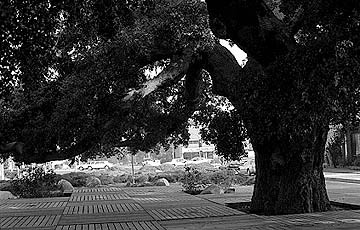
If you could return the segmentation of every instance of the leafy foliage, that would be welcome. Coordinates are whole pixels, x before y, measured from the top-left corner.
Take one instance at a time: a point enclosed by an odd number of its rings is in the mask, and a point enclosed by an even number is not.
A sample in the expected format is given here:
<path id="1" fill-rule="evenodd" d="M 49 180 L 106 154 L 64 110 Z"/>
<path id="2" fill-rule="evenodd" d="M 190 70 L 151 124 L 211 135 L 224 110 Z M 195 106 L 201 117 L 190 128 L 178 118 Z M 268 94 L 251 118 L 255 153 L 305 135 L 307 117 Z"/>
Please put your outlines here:
<path id="1" fill-rule="evenodd" d="M 108 153 L 115 146 L 132 146 L 146 151 L 160 141 L 164 144 L 179 140 L 180 135 L 186 138 L 186 124 L 176 127 L 169 122 L 189 115 L 180 113 L 185 104 L 183 83 L 163 89 L 145 100 L 127 105 L 122 100 L 129 89 L 137 88 L 151 77 L 144 75 L 145 69 L 155 69 L 166 66 L 170 60 L 179 56 L 187 49 L 205 50 L 212 45 L 213 38 L 208 25 L 205 4 L 193 0 L 181 1 L 116 1 L 87 0 L 89 1 L 47 1 L 29 2 L 7 1 L 2 4 L 4 20 L 3 30 L 7 39 L 2 40 L 3 53 L 1 67 L 2 94 L 0 99 L 2 116 L 0 122 L 2 138 L 1 143 L 17 140 L 25 143 L 27 155 L 16 156 L 18 161 L 41 161 L 49 155 L 56 155 L 61 159 L 81 153 L 93 154 L 99 152 Z"/>
<path id="2" fill-rule="evenodd" d="M 42 168 L 38 167 L 30 171 L 28 175 L 22 178 L 11 181 L 11 191 L 13 194 L 22 198 L 35 198 L 48 197 L 53 196 L 51 192 L 56 190 L 56 178 L 55 173 L 51 171 L 45 172 Z"/>
<path id="3" fill-rule="evenodd" d="M 224 170 L 208 171 L 200 170 L 196 167 L 185 167 L 185 173 L 181 179 L 182 186 L 185 192 L 195 195 L 199 194 L 203 189 L 207 186 L 211 184 L 215 184 L 223 188 L 228 188 L 231 186 L 236 184 L 241 185 L 252 185 L 254 182 L 252 178 L 244 174 L 236 174 L 234 170 Z"/>
<path id="4" fill-rule="evenodd" d="M 183 178 L 182 179 L 182 185 L 185 192 L 193 195 L 197 195 L 198 194 L 205 188 L 206 184 L 203 180 L 203 176 L 201 172 L 195 168 L 193 167 L 185 167 L 185 173 Z"/>
<path id="5" fill-rule="evenodd" d="M 343 147 L 344 145 L 344 130 L 343 128 L 339 128 L 334 131 L 334 133 L 333 138 L 329 141 L 329 145 L 326 147 L 326 151 L 331 155 L 332 160 L 335 167 L 338 166 L 345 165 L 345 159 L 343 155 L 342 145 Z"/>
<path id="6" fill-rule="evenodd" d="M 245 139 L 247 137 L 246 130 L 242 122 L 243 122 L 241 118 L 235 109 L 230 111 L 218 111 L 211 120 L 208 126 L 204 126 L 201 131 L 201 135 L 205 141 L 209 141 L 215 144 L 216 148 L 218 154 L 222 156 L 228 160 L 239 160 L 241 156 L 245 154 L 243 143 L 242 143 Z"/>

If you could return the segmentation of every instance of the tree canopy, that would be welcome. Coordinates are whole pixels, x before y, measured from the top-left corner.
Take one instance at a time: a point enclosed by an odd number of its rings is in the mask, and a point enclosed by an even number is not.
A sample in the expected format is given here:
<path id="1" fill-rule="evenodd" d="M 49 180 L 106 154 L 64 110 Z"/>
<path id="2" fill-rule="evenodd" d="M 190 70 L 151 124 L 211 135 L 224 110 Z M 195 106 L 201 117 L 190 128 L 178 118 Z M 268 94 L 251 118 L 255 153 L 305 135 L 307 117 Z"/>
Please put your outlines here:
<path id="1" fill-rule="evenodd" d="M 322 168 L 324 146 L 329 125 L 356 120 L 359 109 L 360 66 L 359 61 L 360 3 L 356 0 L 316 0 L 306 1 L 284 0 L 230 0 L 226 1 L 208 0 L 165 0 L 119 1 L 109 0 L 65 1 L 9 1 L 1 2 L 1 91 L 1 142 L 19 141 L 24 143 L 24 152 L 15 156 L 20 161 L 43 161 L 56 158 L 67 158 L 81 153 L 103 151 L 114 146 L 131 146 L 141 149 L 149 149 L 157 143 L 178 142 L 187 138 L 186 129 L 188 118 L 198 119 L 199 124 L 209 124 L 203 131 L 207 140 L 217 142 L 219 151 L 229 157 L 236 151 L 241 151 L 241 145 L 231 149 L 233 141 L 240 143 L 245 136 L 250 136 L 256 153 L 257 176 L 252 206 L 253 211 L 268 213 L 285 213 L 323 211 L 329 209 Z M 239 65 L 234 56 L 219 43 L 219 39 L 229 39 L 248 54 L 245 66 Z M 216 109 L 210 99 L 211 94 L 225 96 L 232 104 L 235 110 L 227 111 Z"/>
<path id="2" fill-rule="evenodd" d="M 95 152 L 110 146 L 135 146 L 140 149 L 147 149 L 162 141 L 174 139 L 180 135 L 186 137 L 186 122 L 193 112 L 198 101 L 198 85 L 201 79 L 187 77 L 173 86 L 170 86 L 184 77 L 185 73 L 196 75 L 200 74 L 195 63 L 189 64 L 189 60 L 193 58 L 195 51 L 200 52 L 213 44 L 213 39 L 208 24 L 205 4 L 199 4 L 195 1 L 184 2 L 178 1 L 136 1 L 132 2 L 118 1 L 80 1 L 70 2 L 46 1 L 37 3 L 9 1 L 2 6 L 9 17 L 4 16 L 4 36 L 2 48 L 6 49 L 2 61 L 2 122 L 3 142 L 17 140 L 25 143 L 24 157 L 18 160 L 31 161 L 45 160 L 49 156 L 64 158 L 88 151 Z M 146 75 L 144 71 L 165 68 L 157 77 Z M 162 84 L 166 81 L 168 86 L 149 94 L 157 88 L 158 81 Z M 148 82 L 149 92 L 142 91 L 141 87 Z M 136 97 L 145 98 L 139 101 Z M 155 88 L 151 89 L 153 83 Z"/>

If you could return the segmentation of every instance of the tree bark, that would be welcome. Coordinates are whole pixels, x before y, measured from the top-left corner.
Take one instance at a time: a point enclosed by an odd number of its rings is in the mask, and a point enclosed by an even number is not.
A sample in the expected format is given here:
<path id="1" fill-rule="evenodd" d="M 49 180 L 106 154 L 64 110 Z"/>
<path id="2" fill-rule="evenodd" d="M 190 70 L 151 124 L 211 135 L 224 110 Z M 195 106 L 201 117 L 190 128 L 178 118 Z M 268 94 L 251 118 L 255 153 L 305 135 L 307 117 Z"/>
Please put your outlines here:
<path id="1" fill-rule="evenodd" d="M 256 153 L 256 180 L 252 199 L 251 208 L 252 212 L 268 215 L 279 214 L 306 213 L 324 211 L 330 210 L 330 203 L 326 191 L 325 180 L 323 173 L 324 146 L 325 144 L 327 130 L 325 126 L 321 131 L 314 130 L 312 138 L 304 138 L 302 139 L 312 140 L 311 143 L 290 143 L 286 137 L 273 136 L 264 140 L 251 139 Z M 299 151 L 297 145 L 308 146 Z"/>

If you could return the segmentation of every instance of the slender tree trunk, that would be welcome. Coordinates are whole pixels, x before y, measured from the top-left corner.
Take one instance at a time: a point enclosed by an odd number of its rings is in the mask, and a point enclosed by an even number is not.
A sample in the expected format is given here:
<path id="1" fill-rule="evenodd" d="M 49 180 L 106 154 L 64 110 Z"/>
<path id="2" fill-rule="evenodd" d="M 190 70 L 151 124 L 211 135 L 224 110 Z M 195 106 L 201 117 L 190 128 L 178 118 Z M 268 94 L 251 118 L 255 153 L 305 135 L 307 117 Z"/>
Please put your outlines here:
<path id="1" fill-rule="evenodd" d="M 329 151 L 327 151 L 325 152 L 327 161 L 329 167 L 334 168 L 336 168 L 336 165 L 335 165 L 331 155 Z"/>
<path id="2" fill-rule="evenodd" d="M 131 156 L 131 161 L 132 175 L 132 184 L 135 184 L 135 179 L 134 164 L 134 154 L 132 151 Z"/>
<path id="3" fill-rule="evenodd" d="M 327 130 L 316 127 L 311 138 L 303 138 L 304 140 L 297 143 L 290 143 L 287 137 L 280 138 L 277 136 L 271 137 L 261 141 L 255 139 L 254 147 L 256 152 L 256 168 L 257 172 L 255 185 L 252 199 L 251 210 L 255 213 L 259 213 L 268 215 L 279 214 L 304 213 L 322 211 L 326 211 L 330 209 L 330 205 L 326 190 L 325 181 L 323 174 L 323 165 L 324 149 Z"/>
<path id="4" fill-rule="evenodd" d="M 5 180 L 5 174 L 4 167 L 4 163 L 0 158 L 0 180 Z"/>

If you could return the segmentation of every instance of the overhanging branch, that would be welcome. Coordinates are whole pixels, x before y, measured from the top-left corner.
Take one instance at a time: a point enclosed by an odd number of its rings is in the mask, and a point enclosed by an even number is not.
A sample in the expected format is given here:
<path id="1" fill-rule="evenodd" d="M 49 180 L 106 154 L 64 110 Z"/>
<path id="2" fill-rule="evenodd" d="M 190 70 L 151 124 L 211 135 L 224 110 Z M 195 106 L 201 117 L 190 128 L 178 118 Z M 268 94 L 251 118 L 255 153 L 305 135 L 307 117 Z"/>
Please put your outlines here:
<path id="1" fill-rule="evenodd" d="M 265 67 L 275 61 L 279 56 L 286 55 L 290 50 L 294 48 L 296 44 L 291 32 L 285 23 L 278 19 L 274 14 L 262 0 L 230 0 L 226 1 L 210 0 L 206 0 L 210 19 L 210 26 L 215 35 L 220 38 L 229 38 L 250 56 L 254 58 L 258 63 Z"/>
<path id="2" fill-rule="evenodd" d="M 186 52 L 186 54 L 181 58 L 177 60 L 172 62 L 158 75 L 154 78 L 144 83 L 140 89 L 136 89 L 130 90 L 127 94 L 122 100 L 125 102 L 132 101 L 139 98 L 143 98 L 155 91 L 160 87 L 165 87 L 163 86 L 169 85 L 176 82 L 180 80 L 188 70 L 192 60 L 193 52 Z"/>
<path id="3" fill-rule="evenodd" d="M 219 44 L 216 44 L 213 49 L 206 54 L 206 61 L 205 70 L 209 72 L 210 75 L 213 82 L 213 91 L 215 94 L 227 97 L 231 100 L 231 98 L 237 99 L 241 97 L 244 92 L 242 91 L 243 87 L 241 87 L 244 83 L 257 74 L 261 74 L 263 70 L 261 67 L 253 58 L 249 57 L 245 67 L 242 68 L 229 50 Z"/>
<path id="4" fill-rule="evenodd" d="M 198 106 L 201 101 L 201 93 L 202 61 L 194 61 L 189 67 L 188 71 L 186 72 L 185 85 L 185 90 L 183 98 L 178 100 L 178 104 L 175 109 L 168 114 L 162 117 L 162 119 L 158 119 L 159 123 L 157 124 L 153 124 L 152 127 L 154 131 L 151 130 L 148 135 L 145 136 L 144 141 L 145 145 L 149 146 L 154 145 L 169 136 L 173 133 L 179 131 L 188 120 L 191 116 L 196 110 Z M 151 135 L 157 132 L 157 135 Z"/>

